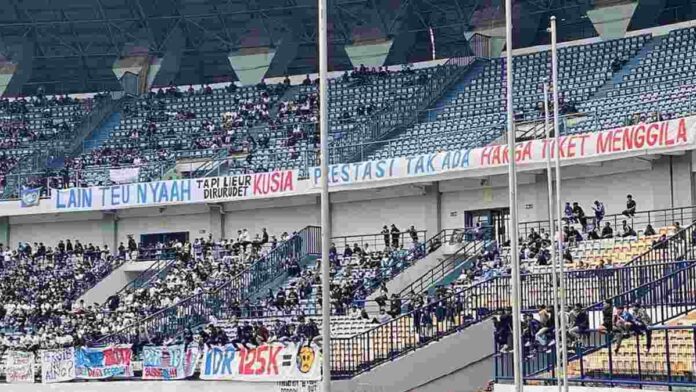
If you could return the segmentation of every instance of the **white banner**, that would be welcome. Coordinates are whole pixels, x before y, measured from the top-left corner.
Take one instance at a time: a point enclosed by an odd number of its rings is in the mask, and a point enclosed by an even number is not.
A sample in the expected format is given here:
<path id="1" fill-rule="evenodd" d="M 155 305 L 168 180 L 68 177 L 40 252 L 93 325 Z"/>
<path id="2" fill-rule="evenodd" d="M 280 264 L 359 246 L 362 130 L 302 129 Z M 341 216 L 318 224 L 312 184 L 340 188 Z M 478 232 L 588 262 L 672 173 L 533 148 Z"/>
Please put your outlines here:
<path id="1" fill-rule="evenodd" d="M 117 184 L 137 182 L 139 179 L 140 167 L 130 167 L 132 168 L 110 169 L 109 172 L 109 176 L 111 181 Z"/>
<path id="2" fill-rule="evenodd" d="M 297 171 L 286 170 L 246 175 L 160 181 L 85 188 L 53 189 L 51 200 L 51 209 L 57 211 L 90 211 L 166 205 L 232 201 L 303 193 L 306 188 L 300 189 L 300 184 L 297 178 Z M 302 185 L 306 186 L 308 181 L 303 181 Z"/>
<path id="3" fill-rule="evenodd" d="M 284 345 L 279 343 L 261 345 L 251 349 L 237 349 L 234 345 L 206 347 L 203 363 L 201 367 L 200 378 L 204 380 L 229 380 L 266 382 L 289 381 L 316 381 L 321 380 L 321 355 L 318 346 L 302 346 L 295 344 Z"/>
<path id="4" fill-rule="evenodd" d="M 49 350 L 41 350 L 42 383 L 46 384 L 70 381 L 76 378 L 75 365 L 75 349 L 72 347 L 68 348 Z"/>
<path id="5" fill-rule="evenodd" d="M 8 351 L 7 358 L 7 362 L 5 367 L 6 383 L 35 383 L 35 361 L 33 352 L 13 351 Z"/>
<path id="6" fill-rule="evenodd" d="M 696 117 L 691 117 L 647 124 L 639 124 L 605 131 L 561 136 L 559 142 L 561 162 L 568 163 L 620 158 L 627 154 L 661 152 L 693 148 L 696 138 Z M 507 145 L 491 145 L 479 148 L 458 150 L 361 162 L 329 165 L 329 186 L 341 186 L 390 180 L 414 178 L 442 174 L 494 168 L 507 166 L 509 154 Z M 555 160 L 556 144 L 554 139 L 536 139 L 516 144 L 516 161 L 520 168 L 545 164 L 549 155 Z M 309 170 L 313 188 L 320 187 L 320 167 L 315 167 Z"/>

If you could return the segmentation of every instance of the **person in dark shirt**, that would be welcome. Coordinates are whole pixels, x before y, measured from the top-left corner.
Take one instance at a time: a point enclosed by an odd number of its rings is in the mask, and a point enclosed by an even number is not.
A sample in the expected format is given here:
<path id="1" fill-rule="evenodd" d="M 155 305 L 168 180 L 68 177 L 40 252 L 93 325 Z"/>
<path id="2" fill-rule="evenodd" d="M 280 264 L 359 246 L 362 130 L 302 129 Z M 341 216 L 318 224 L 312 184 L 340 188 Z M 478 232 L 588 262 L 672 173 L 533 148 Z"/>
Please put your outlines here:
<path id="1" fill-rule="evenodd" d="M 635 214 L 637 205 L 636 204 L 635 199 L 634 201 L 631 194 L 629 194 L 628 196 L 627 194 L 626 208 L 627 209 L 622 212 L 622 214 L 629 218 L 632 218 Z"/>
<path id="2" fill-rule="evenodd" d="M 392 246 L 395 250 L 399 248 L 399 238 L 401 233 L 399 229 L 394 225 L 396 224 L 392 224 L 391 227 Z"/>
<path id="3" fill-rule="evenodd" d="M 343 254 L 344 259 L 345 258 L 349 258 L 352 257 L 353 253 L 353 252 L 349 244 L 346 244 L 345 247 Z"/>
<path id="4" fill-rule="evenodd" d="M 581 304 L 576 304 L 574 309 L 575 315 L 575 319 L 572 327 L 568 332 L 576 341 L 576 342 L 580 340 L 582 336 L 588 331 L 589 327 L 589 317 L 586 311 L 584 311 Z"/>
<path id="5" fill-rule="evenodd" d="M 611 226 L 610 222 L 606 222 L 601 232 L 601 238 L 605 239 L 608 238 L 613 238 L 613 230 Z"/>
<path id="6" fill-rule="evenodd" d="M 494 323 L 495 331 L 494 333 L 496 342 L 500 348 L 500 352 L 504 353 L 508 351 L 509 347 L 510 336 L 512 331 L 512 315 L 510 309 L 506 309 L 498 318 L 499 319 L 494 319 Z"/>
<path id="7" fill-rule="evenodd" d="M 418 243 L 418 233 L 413 225 L 409 228 L 408 232 L 410 236 L 413 243 Z"/>
<path id="8" fill-rule="evenodd" d="M 613 334 L 613 310 L 612 301 L 608 298 L 604 303 L 601 311 L 602 315 L 602 323 L 599 329 L 600 333 L 603 333 L 609 335 Z M 612 339 L 609 336 L 608 339 Z"/>
<path id="9" fill-rule="evenodd" d="M 261 245 L 264 245 L 268 243 L 269 241 L 269 236 L 267 232 L 266 228 L 263 228 L 261 237 L 262 237 L 261 241 Z"/>
<path id="10" fill-rule="evenodd" d="M 383 236 L 384 238 L 384 242 L 385 248 L 388 248 L 390 245 L 390 233 L 389 228 L 385 225 L 384 224 L 382 231 L 380 232 Z"/>
<path id="11" fill-rule="evenodd" d="M 657 234 L 652 226 L 653 225 L 648 224 L 644 232 L 644 235 L 647 236 L 652 236 Z M 696 231 L 693 232 L 696 233 Z"/>
<path id="12" fill-rule="evenodd" d="M 587 220 L 583 209 L 580 207 L 578 202 L 573 202 L 573 206 L 572 210 L 573 216 L 581 225 L 583 229 L 583 231 L 586 231 L 587 227 Z"/>
<path id="13" fill-rule="evenodd" d="M 391 298 L 390 301 L 390 311 L 388 312 L 391 317 L 394 318 L 398 317 L 401 314 L 402 302 L 398 295 L 399 294 L 394 293 Z"/>

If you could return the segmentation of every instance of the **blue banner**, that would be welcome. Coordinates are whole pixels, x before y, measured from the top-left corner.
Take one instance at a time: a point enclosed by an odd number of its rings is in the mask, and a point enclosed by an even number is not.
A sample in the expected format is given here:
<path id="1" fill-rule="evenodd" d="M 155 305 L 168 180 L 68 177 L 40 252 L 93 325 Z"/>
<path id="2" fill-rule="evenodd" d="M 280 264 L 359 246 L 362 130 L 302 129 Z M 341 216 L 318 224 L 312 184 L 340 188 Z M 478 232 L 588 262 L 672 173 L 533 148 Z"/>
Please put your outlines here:
<path id="1" fill-rule="evenodd" d="M 104 348 L 77 348 L 75 351 L 75 371 L 77 378 L 84 379 L 100 379 L 116 377 L 133 377 L 132 360 L 132 354 L 131 345 L 118 345 Z"/>

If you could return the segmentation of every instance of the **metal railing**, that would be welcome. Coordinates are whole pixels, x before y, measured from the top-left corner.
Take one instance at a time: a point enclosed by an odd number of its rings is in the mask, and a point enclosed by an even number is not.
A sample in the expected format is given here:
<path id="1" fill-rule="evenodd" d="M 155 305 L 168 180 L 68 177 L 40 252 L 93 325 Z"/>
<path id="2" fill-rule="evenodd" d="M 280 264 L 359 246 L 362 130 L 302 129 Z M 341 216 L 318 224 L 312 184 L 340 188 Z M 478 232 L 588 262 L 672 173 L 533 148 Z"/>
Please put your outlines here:
<path id="1" fill-rule="evenodd" d="M 472 235 L 472 229 L 447 229 L 442 231 L 436 236 L 430 239 L 426 246 L 427 249 L 438 248 L 444 244 L 463 244 L 455 252 L 442 260 L 432 268 L 416 279 L 398 293 L 399 297 L 406 297 L 410 292 L 422 293 L 443 279 L 464 263 L 474 257 L 476 257 L 484 246 L 484 240 L 490 233 L 490 228 L 485 229 L 487 230 Z"/>
<path id="2" fill-rule="evenodd" d="M 156 277 L 163 278 L 177 261 L 169 257 L 169 259 L 159 259 L 152 264 L 152 265 L 142 272 L 134 279 L 119 290 L 116 294 L 118 295 L 130 291 L 145 287 Z"/>
<path id="3" fill-rule="evenodd" d="M 631 217 L 621 214 L 611 214 L 605 215 L 601 222 L 602 224 L 609 222 L 614 230 L 614 236 L 618 236 L 617 230 L 621 227 L 622 221 L 626 220 L 629 225 L 638 233 L 644 229 L 647 225 L 651 225 L 656 230 L 661 227 L 670 226 L 677 222 L 682 223 L 696 221 L 696 206 L 688 206 L 686 207 L 680 207 L 642 211 L 638 211 Z M 519 223 L 519 234 L 521 238 L 526 238 L 533 228 L 538 234 L 543 228 L 545 232 L 550 233 L 548 219 L 546 220 L 532 221 Z M 594 222 L 594 216 L 590 213 L 586 216 L 589 222 Z M 506 224 L 510 225 L 507 217 L 506 217 Z M 598 231 L 602 228 L 597 227 Z M 574 225 L 579 225 L 579 222 Z"/>
<path id="4" fill-rule="evenodd" d="M 669 366 L 674 366 L 671 361 L 668 343 L 665 357 L 657 359 L 661 366 L 654 368 L 652 373 L 641 371 L 641 354 L 640 349 L 634 352 L 637 362 L 635 372 L 624 367 L 626 358 L 617 361 L 613 358 L 624 337 L 622 332 L 616 334 L 603 332 L 598 328 L 603 322 L 602 301 L 583 309 L 588 315 L 590 329 L 584 333 L 580 340 L 570 343 L 569 370 L 569 381 L 576 383 L 590 382 L 604 384 L 671 385 L 675 380 Z M 690 261 L 680 263 L 680 268 L 653 281 L 632 288 L 615 296 L 607 297 L 613 306 L 629 306 L 638 303 L 648 311 L 654 324 L 660 324 L 688 313 L 696 309 L 696 262 Z M 524 349 L 527 355 L 523 368 L 525 381 L 536 381 L 555 382 L 556 363 L 555 346 L 545 352 L 532 353 L 535 344 L 529 335 L 526 340 L 530 342 Z M 512 355 L 507 353 L 499 353 L 495 358 L 495 372 L 497 380 L 512 380 Z M 648 326 L 654 346 L 656 331 L 665 331 L 663 337 L 665 341 L 669 340 L 669 329 L 693 329 L 693 327 Z M 586 358 L 598 358 L 602 361 L 600 368 L 588 372 L 584 368 Z M 637 335 L 627 340 L 636 339 L 638 349 L 642 339 Z M 651 376 L 658 376 L 657 380 Z"/>
<path id="5" fill-rule="evenodd" d="M 511 306 L 511 284 L 509 276 L 499 276 L 466 288 L 418 309 L 414 310 L 370 330 L 350 338 L 332 339 L 332 376 L 336 378 L 350 378 L 385 362 L 392 360 L 424 345 L 467 327 Z M 643 300 L 656 287 L 662 288 L 659 294 L 664 296 L 668 287 L 671 293 L 686 293 L 682 284 L 686 271 L 690 271 L 689 282 L 696 281 L 696 265 L 674 260 L 660 264 L 644 264 L 620 268 L 571 271 L 566 272 L 566 303 L 595 307 L 605 299 L 615 297 L 621 303 L 632 303 Z M 544 304 L 551 304 L 556 293 L 552 288 L 552 273 L 521 275 L 521 292 L 526 294 L 522 299 L 522 309 L 533 310 Z M 421 321 L 424 312 L 434 313 L 436 317 L 425 318 L 426 324 Z M 663 260 L 667 260 L 670 254 L 665 254 Z M 678 240 L 672 237 L 667 242 Z M 679 252 L 676 257 L 683 257 Z"/>
<path id="6" fill-rule="evenodd" d="M 369 330 L 349 338 L 331 338 L 331 366 L 333 379 L 347 379 L 367 371 L 383 363 L 388 362 L 487 318 L 491 315 L 491 304 L 489 300 L 493 293 L 500 290 L 497 285 L 497 280 L 493 279 L 468 288 L 429 304 L 425 307 L 416 309 Z M 424 312 L 429 312 L 431 308 L 444 317 L 439 318 L 433 317 L 424 319 Z"/>
<path id="7" fill-rule="evenodd" d="M 661 262 L 667 259 L 676 261 L 683 260 L 696 260 L 696 254 L 696 226 L 695 221 L 675 233 L 664 241 L 656 241 L 651 248 L 642 254 L 635 257 L 626 264 L 628 265 L 646 265 Z"/>
<path id="8" fill-rule="evenodd" d="M 339 254 L 346 245 L 352 248 L 354 244 L 358 244 L 365 251 L 365 245 L 369 245 L 367 251 L 382 250 L 387 247 L 394 247 L 394 236 L 391 232 L 387 234 L 382 233 L 370 234 L 361 234 L 341 236 L 332 237 L 331 240 L 336 247 Z M 413 239 L 408 231 L 403 231 L 397 234 L 397 247 L 402 244 L 405 248 L 409 244 L 413 242 Z M 416 240 L 421 241 L 427 238 L 427 230 L 418 230 L 416 233 Z"/>
<path id="9" fill-rule="evenodd" d="M 320 228 L 315 226 L 308 226 L 277 247 L 272 251 L 223 284 L 187 298 L 172 306 L 157 312 L 113 334 L 100 339 L 98 343 L 132 342 L 140 332 L 165 336 L 173 336 L 181 332 L 187 327 L 193 327 L 208 322 L 212 316 L 218 319 L 224 319 L 234 316 L 230 304 L 241 303 L 243 299 L 248 298 L 266 285 L 286 272 L 286 262 L 291 259 L 300 260 L 306 257 L 319 255 L 321 251 Z"/>

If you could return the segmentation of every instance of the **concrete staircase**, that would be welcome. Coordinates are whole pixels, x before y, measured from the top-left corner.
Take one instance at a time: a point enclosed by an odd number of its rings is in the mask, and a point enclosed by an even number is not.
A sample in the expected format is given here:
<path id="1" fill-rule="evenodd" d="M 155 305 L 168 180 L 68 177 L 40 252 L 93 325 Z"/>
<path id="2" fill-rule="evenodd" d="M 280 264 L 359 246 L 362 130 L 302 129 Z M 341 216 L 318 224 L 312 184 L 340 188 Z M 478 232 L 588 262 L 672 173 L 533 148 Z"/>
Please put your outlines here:
<path id="1" fill-rule="evenodd" d="M 436 121 L 439 114 L 443 112 L 445 106 L 450 105 L 472 80 L 479 76 L 484 69 L 489 60 L 478 59 L 470 65 L 468 70 L 430 107 L 427 113 L 422 116 L 419 122 L 429 122 Z"/>
<path id="2" fill-rule="evenodd" d="M 641 60 L 659 44 L 662 40 L 664 36 L 654 36 L 651 40 L 646 43 L 620 70 L 613 75 L 611 79 L 606 82 L 594 95 L 591 99 L 605 98 L 608 92 L 614 89 L 617 84 L 623 81 L 624 76 L 629 74 L 640 64 Z"/>
<path id="3" fill-rule="evenodd" d="M 494 368 L 492 336 L 493 322 L 489 319 L 455 333 L 444 337 L 412 352 L 376 367 L 351 379 L 331 382 L 332 390 L 341 392 L 354 391 L 379 391 L 402 392 L 410 391 L 427 392 L 455 391 L 474 392 L 485 386 L 492 376 Z"/>
<path id="4" fill-rule="evenodd" d="M 109 139 L 112 132 L 121 122 L 122 115 L 120 111 L 117 111 L 108 116 L 103 123 L 92 132 L 83 142 L 84 146 L 83 151 L 88 151 L 96 148 L 102 145 L 105 141 Z"/>

